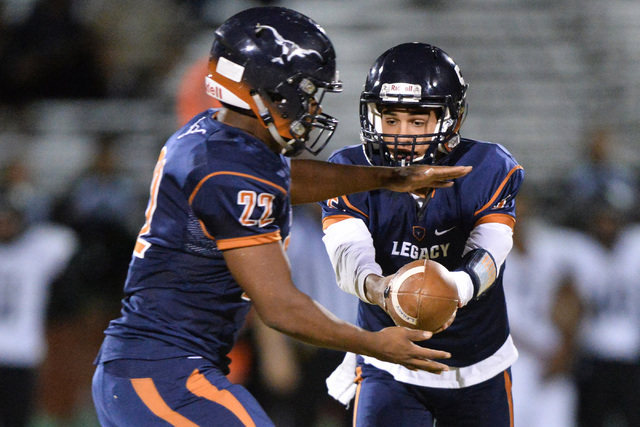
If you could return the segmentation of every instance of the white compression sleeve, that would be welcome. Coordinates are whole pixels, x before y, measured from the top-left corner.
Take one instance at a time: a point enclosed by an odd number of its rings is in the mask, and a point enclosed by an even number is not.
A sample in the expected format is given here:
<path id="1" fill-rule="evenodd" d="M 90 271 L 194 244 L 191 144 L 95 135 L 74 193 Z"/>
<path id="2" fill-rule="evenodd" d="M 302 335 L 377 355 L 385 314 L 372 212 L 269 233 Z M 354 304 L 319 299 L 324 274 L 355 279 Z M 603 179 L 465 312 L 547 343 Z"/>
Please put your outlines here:
<path id="1" fill-rule="evenodd" d="M 364 280 L 370 274 L 383 275 L 380 267 L 375 261 L 375 251 L 371 234 L 362 220 L 351 218 L 331 225 L 325 231 L 324 242 L 335 272 L 338 285 L 344 291 L 357 296 L 365 302 L 372 303 L 366 299 L 364 291 Z M 465 253 L 471 250 L 481 248 L 490 252 L 496 263 L 498 271 L 505 260 L 512 247 L 512 229 L 507 225 L 496 223 L 486 223 L 478 226 L 473 229 L 466 243 Z M 464 306 L 473 296 L 473 285 L 470 277 L 466 272 L 458 271 L 451 273 L 458 288 L 458 293 Z"/>
<path id="2" fill-rule="evenodd" d="M 498 273 L 513 245 L 513 232 L 511 228 L 505 224 L 495 223 L 485 223 L 478 226 L 473 229 L 466 243 L 464 254 L 474 249 L 484 249 L 492 255 L 495 262 Z M 473 284 L 470 275 L 463 271 L 451 271 L 452 276 L 455 281 L 458 291 L 459 297 L 463 306 L 467 304 L 474 294 Z"/>
<path id="3" fill-rule="evenodd" d="M 497 270 L 499 271 L 513 245 L 513 230 L 507 225 L 499 223 L 485 223 L 477 226 L 473 229 L 466 243 L 464 254 L 473 249 L 484 249 L 490 253 L 495 261 Z"/>
<path id="4" fill-rule="evenodd" d="M 474 294 L 474 290 L 473 283 L 469 274 L 463 271 L 451 271 L 451 276 L 454 280 L 457 288 L 459 298 L 463 307 L 472 299 Z"/>
<path id="5" fill-rule="evenodd" d="M 346 292 L 355 295 L 365 302 L 371 304 L 366 297 L 364 289 L 364 281 L 369 274 L 374 274 L 382 276 L 382 270 L 375 260 L 375 250 L 370 232 L 362 220 L 354 218 L 350 218 L 333 224 L 324 230 L 323 240 L 335 272 L 338 286 Z"/>

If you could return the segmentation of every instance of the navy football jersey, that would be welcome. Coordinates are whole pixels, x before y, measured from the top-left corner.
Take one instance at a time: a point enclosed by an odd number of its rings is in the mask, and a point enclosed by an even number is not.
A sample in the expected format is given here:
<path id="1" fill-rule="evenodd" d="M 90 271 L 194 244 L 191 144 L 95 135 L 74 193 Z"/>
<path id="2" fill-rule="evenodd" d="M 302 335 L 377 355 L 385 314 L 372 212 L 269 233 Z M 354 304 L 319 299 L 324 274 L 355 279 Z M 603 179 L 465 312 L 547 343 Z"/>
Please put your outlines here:
<path id="1" fill-rule="evenodd" d="M 460 267 L 467 239 L 475 225 L 487 222 L 498 222 L 513 226 L 515 219 L 515 198 L 524 176 L 524 171 L 507 150 L 498 144 L 483 142 L 462 138 L 458 146 L 437 164 L 450 166 L 461 165 L 474 167 L 467 176 L 456 179 L 453 187 L 431 190 L 429 202 L 423 212 L 411 193 L 400 193 L 382 189 L 334 198 L 323 203 L 323 223 L 325 228 L 342 219 L 354 217 L 364 221 L 373 237 L 377 263 L 381 266 L 384 276 L 393 274 L 402 266 L 416 259 L 429 258 L 442 264 L 450 270 Z M 501 273 L 495 284 L 477 300 L 472 300 L 457 312 L 456 318 L 451 326 L 423 343 L 427 347 L 451 352 L 452 358 L 441 362 L 454 366 L 468 366 L 491 356 L 502 346 L 509 335 L 509 329 Z M 380 307 L 360 301 L 357 324 L 367 330 L 376 331 L 395 324 Z M 372 164 L 366 155 L 364 145 L 354 145 L 336 151 L 329 157 L 330 162 L 361 165 Z M 379 164 L 378 158 L 374 157 L 373 164 Z"/>
<path id="2" fill-rule="evenodd" d="M 202 356 L 225 370 L 228 364 L 227 354 L 230 350 L 250 308 L 250 302 L 227 268 L 221 250 L 286 240 L 290 230 L 291 210 L 289 195 L 290 181 L 290 164 L 288 159 L 271 151 L 264 143 L 245 132 L 214 120 L 215 110 L 211 109 L 195 117 L 169 139 L 161 151 L 150 188 L 151 196 L 146 212 L 146 221 L 138 237 L 126 281 L 121 317 L 110 322 L 98 361 L 103 362 L 122 358 L 155 360 L 181 356 Z"/>

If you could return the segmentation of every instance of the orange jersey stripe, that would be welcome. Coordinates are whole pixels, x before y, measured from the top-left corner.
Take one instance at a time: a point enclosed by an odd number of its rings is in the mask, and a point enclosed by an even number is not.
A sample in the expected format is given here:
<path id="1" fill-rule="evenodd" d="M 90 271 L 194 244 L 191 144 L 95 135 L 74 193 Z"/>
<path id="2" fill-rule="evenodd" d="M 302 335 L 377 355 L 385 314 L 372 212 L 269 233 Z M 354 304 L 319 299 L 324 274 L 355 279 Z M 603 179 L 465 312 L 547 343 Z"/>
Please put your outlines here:
<path id="1" fill-rule="evenodd" d="M 150 190 L 150 197 L 149 204 L 145 212 L 145 223 L 139 233 L 139 235 L 144 235 L 149 232 L 151 224 L 151 219 L 157 206 L 157 197 L 160 181 L 163 175 L 163 170 L 166 160 L 167 147 L 166 146 L 162 148 L 153 173 L 153 177 Z"/>
<path id="2" fill-rule="evenodd" d="M 200 224 L 201 231 L 202 230 L 206 237 L 212 240 L 215 240 L 214 236 L 211 235 L 206 228 L 204 223 L 202 220 L 198 219 L 198 223 Z"/>
<path id="3" fill-rule="evenodd" d="M 353 210 L 359 213 L 368 219 L 369 217 L 365 213 L 358 209 L 350 203 L 347 197 L 348 196 L 342 196 L 342 198 L 347 206 Z"/>
<path id="4" fill-rule="evenodd" d="M 217 242 L 218 249 L 222 250 L 233 249 L 242 247 L 246 247 L 269 243 L 281 240 L 280 230 L 273 231 L 275 232 L 242 237 L 219 240 Z"/>
<path id="5" fill-rule="evenodd" d="M 474 213 L 474 216 L 491 206 L 495 201 L 501 192 L 511 176 L 514 173 L 518 170 L 523 170 L 522 166 L 518 165 L 511 170 L 510 170 L 508 174 L 498 188 L 488 203 Z"/>
<path id="6" fill-rule="evenodd" d="M 212 384 L 196 368 L 192 373 L 188 379 L 186 385 L 187 389 L 196 396 L 215 402 L 223 406 L 233 413 L 246 427 L 256 427 L 254 422 L 242 404 L 238 401 L 236 397 L 227 390 L 220 390 Z"/>
<path id="7" fill-rule="evenodd" d="M 513 406 L 512 387 L 511 378 L 507 371 L 504 371 L 505 385 L 506 393 L 507 393 L 509 409 L 510 417 L 510 426 L 513 427 L 514 425 L 514 413 Z"/>
<path id="8" fill-rule="evenodd" d="M 348 215 L 335 215 L 331 216 L 328 216 L 322 219 L 323 230 L 326 230 L 329 226 L 347 219 L 351 219 L 355 217 Z"/>
<path id="9" fill-rule="evenodd" d="M 242 173 L 227 171 L 221 171 L 212 173 L 204 177 L 196 186 L 191 194 L 189 199 L 190 206 L 197 193 L 204 183 L 209 179 L 215 176 L 222 175 L 228 175 L 239 176 L 255 180 L 266 184 L 271 186 L 275 188 L 281 192 L 286 195 L 287 191 L 282 187 L 269 181 L 250 175 Z"/>
<path id="10" fill-rule="evenodd" d="M 199 426 L 185 417 L 171 409 L 166 403 L 160 395 L 152 379 L 150 378 L 135 378 L 130 380 L 133 387 L 137 394 L 143 402 L 151 411 L 155 415 L 172 425 L 178 427 L 197 427 Z"/>
<path id="11" fill-rule="evenodd" d="M 475 224 L 476 227 L 481 224 L 490 223 L 497 223 L 504 224 L 508 226 L 513 230 L 516 222 L 515 218 L 507 214 L 492 214 L 481 217 Z"/>
<path id="12" fill-rule="evenodd" d="M 356 371 L 356 378 L 354 381 L 357 385 L 357 386 L 354 403 L 353 421 L 352 426 L 356 426 L 357 413 L 358 407 L 359 397 L 361 389 L 362 377 L 362 368 L 357 366 Z"/>
<path id="13" fill-rule="evenodd" d="M 143 239 L 139 237 L 136 241 L 134 249 L 135 254 L 144 254 L 144 252 L 152 245 Z"/>

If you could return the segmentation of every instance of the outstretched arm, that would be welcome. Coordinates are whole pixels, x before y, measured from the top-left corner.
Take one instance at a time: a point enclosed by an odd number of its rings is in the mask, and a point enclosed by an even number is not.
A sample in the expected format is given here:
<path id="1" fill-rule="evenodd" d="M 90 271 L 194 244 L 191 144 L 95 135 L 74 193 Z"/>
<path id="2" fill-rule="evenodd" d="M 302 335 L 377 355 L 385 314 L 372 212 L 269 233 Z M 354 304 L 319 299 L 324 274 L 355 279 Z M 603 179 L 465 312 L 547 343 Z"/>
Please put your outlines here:
<path id="1" fill-rule="evenodd" d="M 471 166 L 439 166 L 419 165 L 404 167 L 381 167 L 350 165 L 346 165 L 306 159 L 293 159 L 291 163 L 292 182 L 291 187 L 291 200 L 293 204 L 300 204 L 316 202 L 339 196 L 382 188 L 402 192 L 427 188 L 441 188 L 453 185 L 452 180 L 465 175 L 471 171 Z"/>
<path id="2" fill-rule="evenodd" d="M 265 323 L 272 328 L 305 342 L 313 345 L 375 357 L 380 360 L 400 364 L 410 369 L 418 369 L 436 373 L 449 369 L 446 365 L 433 361 L 450 357 L 449 353 L 420 347 L 414 343 L 431 337 L 431 333 L 398 327 L 386 328 L 378 332 L 370 332 L 339 319 L 295 287 L 291 280 L 289 265 L 279 242 L 223 251 L 224 257 L 233 276 L 251 299 L 258 314 Z"/>

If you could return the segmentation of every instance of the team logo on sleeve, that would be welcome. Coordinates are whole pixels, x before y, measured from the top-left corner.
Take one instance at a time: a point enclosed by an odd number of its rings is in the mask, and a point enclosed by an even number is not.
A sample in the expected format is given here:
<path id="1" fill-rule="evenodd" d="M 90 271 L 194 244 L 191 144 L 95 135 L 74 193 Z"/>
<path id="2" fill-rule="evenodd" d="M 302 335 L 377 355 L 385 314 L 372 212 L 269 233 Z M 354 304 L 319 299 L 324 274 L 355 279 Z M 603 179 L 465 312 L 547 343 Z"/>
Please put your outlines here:
<path id="1" fill-rule="evenodd" d="M 511 194 L 509 194 L 492 207 L 492 210 L 495 210 L 504 208 L 507 204 L 511 198 Z"/>

